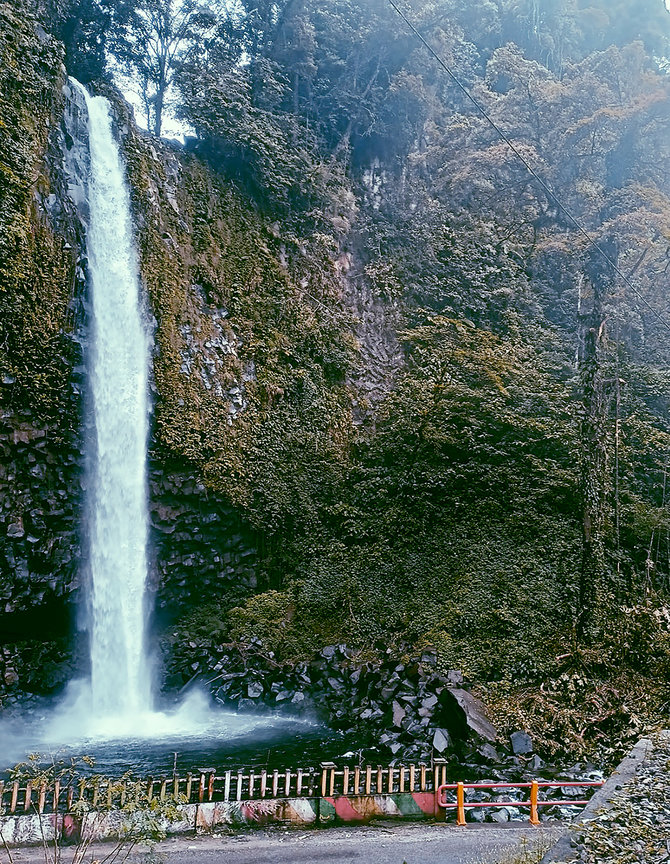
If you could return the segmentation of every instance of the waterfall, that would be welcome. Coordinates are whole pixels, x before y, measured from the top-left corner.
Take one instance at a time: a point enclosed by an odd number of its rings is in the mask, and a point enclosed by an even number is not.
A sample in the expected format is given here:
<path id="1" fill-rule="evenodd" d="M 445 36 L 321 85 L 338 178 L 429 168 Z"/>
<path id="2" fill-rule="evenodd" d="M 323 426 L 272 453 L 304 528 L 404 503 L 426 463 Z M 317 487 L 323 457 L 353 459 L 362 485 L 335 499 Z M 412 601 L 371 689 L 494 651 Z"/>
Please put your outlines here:
<path id="1" fill-rule="evenodd" d="M 87 488 L 88 561 L 92 583 L 88 598 L 91 665 L 91 680 L 73 678 L 50 716 L 0 718 L 0 760 L 17 761 L 45 747 L 91 755 L 124 752 L 104 749 L 119 744 L 137 756 L 136 742 L 146 740 L 174 748 L 175 742 L 214 743 L 247 736 L 310 726 L 309 721 L 234 713 L 213 705 L 210 695 L 195 685 L 177 701 L 164 700 L 163 707 L 153 705 L 149 659 L 147 655 L 145 593 L 147 570 L 148 506 L 146 455 L 149 411 L 148 378 L 151 339 L 143 323 L 138 256 L 134 243 L 129 191 L 120 150 L 114 135 L 111 105 L 105 98 L 90 96 L 82 85 L 70 78 L 64 159 L 71 200 L 85 226 L 91 332 L 85 350 L 85 366 L 89 381 L 86 426 L 88 430 Z"/>
<path id="2" fill-rule="evenodd" d="M 84 96 L 88 112 L 90 171 L 88 182 L 88 223 L 86 227 L 92 330 L 86 363 L 89 380 L 93 430 L 88 463 L 90 596 L 91 709 L 96 717 L 128 717 L 151 709 L 149 666 L 145 651 L 145 598 L 148 522 L 146 464 L 149 404 L 148 394 L 149 338 L 142 320 L 138 258 L 134 244 L 129 191 L 120 150 L 113 133 L 110 103 L 103 97 L 92 97 L 79 82 L 73 82 Z"/>

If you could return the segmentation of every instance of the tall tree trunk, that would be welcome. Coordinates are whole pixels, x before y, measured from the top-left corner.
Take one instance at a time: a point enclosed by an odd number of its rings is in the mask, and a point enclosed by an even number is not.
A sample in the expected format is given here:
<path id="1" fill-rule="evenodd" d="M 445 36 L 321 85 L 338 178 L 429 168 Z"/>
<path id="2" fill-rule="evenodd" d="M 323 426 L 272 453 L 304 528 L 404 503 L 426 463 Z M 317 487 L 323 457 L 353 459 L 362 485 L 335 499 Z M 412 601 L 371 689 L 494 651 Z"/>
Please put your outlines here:
<path id="1" fill-rule="evenodd" d="M 164 110 L 166 93 L 168 85 L 168 48 L 167 44 L 163 47 L 159 61 L 159 75 L 156 84 L 156 90 L 154 108 L 154 115 L 153 134 L 157 137 L 161 137 L 163 112 Z"/>
<path id="2" fill-rule="evenodd" d="M 607 399 L 603 374 L 604 349 L 606 338 L 606 299 L 613 282 L 614 272 L 612 265 L 594 249 L 585 268 L 585 286 L 590 286 L 591 292 L 590 310 L 586 302 L 582 302 L 579 367 L 582 396 L 582 414 L 580 428 L 581 460 L 582 551 L 579 584 L 579 607 L 577 617 L 577 636 L 580 641 L 588 641 L 597 624 L 596 613 L 601 595 L 606 585 L 606 571 L 604 538 L 607 474 Z M 601 246 L 612 262 L 616 262 L 617 251 L 615 239 L 610 236 Z"/>
<path id="3" fill-rule="evenodd" d="M 162 125 L 162 118 L 164 107 L 165 89 L 165 85 L 162 81 L 157 90 L 154 105 L 154 115 L 153 134 L 157 137 L 161 137 Z"/>

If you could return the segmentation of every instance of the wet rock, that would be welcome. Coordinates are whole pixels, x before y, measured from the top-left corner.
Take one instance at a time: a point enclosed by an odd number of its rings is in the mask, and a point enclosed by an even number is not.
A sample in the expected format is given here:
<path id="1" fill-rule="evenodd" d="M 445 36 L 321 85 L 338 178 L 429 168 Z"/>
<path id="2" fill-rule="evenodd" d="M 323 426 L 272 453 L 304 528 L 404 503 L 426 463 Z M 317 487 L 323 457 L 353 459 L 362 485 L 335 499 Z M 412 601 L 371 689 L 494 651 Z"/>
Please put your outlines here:
<path id="1" fill-rule="evenodd" d="M 248 684 L 247 691 L 248 696 L 251 700 L 260 696 L 261 696 L 264 690 L 263 684 L 259 682 L 251 682 Z"/>

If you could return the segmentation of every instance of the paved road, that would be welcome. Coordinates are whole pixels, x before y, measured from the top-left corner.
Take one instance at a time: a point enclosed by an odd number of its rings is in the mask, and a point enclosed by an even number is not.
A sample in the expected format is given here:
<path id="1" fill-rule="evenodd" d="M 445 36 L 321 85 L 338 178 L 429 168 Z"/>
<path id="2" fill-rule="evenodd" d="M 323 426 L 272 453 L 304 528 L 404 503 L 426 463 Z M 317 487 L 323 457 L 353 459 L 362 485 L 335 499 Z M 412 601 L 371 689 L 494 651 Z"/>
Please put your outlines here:
<path id="1" fill-rule="evenodd" d="M 332 864 L 496 864 L 501 860 L 508 861 L 511 853 L 543 845 L 547 847 L 564 832 L 566 826 L 554 825 L 533 829 L 526 823 L 513 823 L 503 826 L 491 825 L 470 825 L 463 829 L 452 825 L 403 825 L 378 823 L 374 826 L 340 827 L 318 830 L 277 829 L 245 831 L 216 837 L 188 838 L 173 838 L 156 845 L 148 857 L 146 852 L 134 851 L 127 864 L 318 864 L 323 861 Z M 44 850 L 13 850 L 13 864 L 45 864 Z M 112 843 L 89 848 L 86 860 L 93 863 L 102 861 L 111 850 Z M 73 850 L 64 848 L 61 864 L 70 864 Z M 5 864 L 5 857 L 0 850 L 0 863 Z"/>
<path id="2" fill-rule="evenodd" d="M 512 824 L 508 827 L 488 825 L 461 828 L 445 825 L 381 826 L 302 831 L 288 830 L 257 831 L 224 837 L 166 841 L 155 849 L 166 864 L 281 864 L 316 864 L 323 861 L 333 864 L 446 864 L 492 864 L 513 852 L 543 842 L 546 847 L 562 833 L 561 827 L 533 829 L 527 824 Z"/>

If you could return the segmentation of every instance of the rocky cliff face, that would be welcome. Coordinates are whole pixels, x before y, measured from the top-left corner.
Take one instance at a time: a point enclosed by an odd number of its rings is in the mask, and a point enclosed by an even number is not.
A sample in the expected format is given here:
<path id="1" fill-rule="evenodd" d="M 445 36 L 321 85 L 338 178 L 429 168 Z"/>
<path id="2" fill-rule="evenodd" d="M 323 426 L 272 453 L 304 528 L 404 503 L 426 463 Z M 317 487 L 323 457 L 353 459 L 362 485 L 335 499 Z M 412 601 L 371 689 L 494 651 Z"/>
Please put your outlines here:
<path id="1" fill-rule="evenodd" d="M 352 418 L 350 359 L 357 350 L 346 315 L 344 327 L 323 304 L 367 308 L 361 341 L 374 356 L 386 337 L 374 334 L 372 302 L 351 270 L 351 255 L 342 250 L 339 259 L 322 237 L 288 242 L 227 184 L 194 157 L 140 133 L 117 93 L 105 91 L 114 102 L 131 183 L 148 313 L 155 320 L 154 388 L 155 410 L 151 449 L 151 589 L 156 593 L 156 623 L 181 619 L 195 606 L 211 602 L 230 608 L 269 578 L 257 546 L 274 546 L 288 528 L 283 511 L 302 495 L 300 472 L 288 453 L 291 439 L 310 435 L 332 449 L 332 423 L 347 426 Z M 81 350 L 87 336 L 86 182 L 85 109 L 67 80 L 60 47 L 26 11 L 16 14 L 2 3 L 2 121 L 12 134 L 0 136 L 2 171 L 11 173 L 13 187 L 2 198 L 0 242 L 6 258 L 0 273 L 0 290 L 7 302 L 2 314 L 3 352 L 0 429 L 0 598 L 3 603 L 0 696 L 57 689 L 85 659 L 85 634 L 75 635 L 82 626 L 86 581 L 84 476 L 86 379 Z M 362 412 L 370 406 L 369 392 L 382 386 L 375 381 L 356 402 Z M 14 82 L 7 70 L 18 65 L 22 74 Z"/>
<path id="2" fill-rule="evenodd" d="M 43 654 L 63 659 L 71 637 L 66 598 L 78 585 L 79 564 L 80 456 L 81 355 L 78 337 L 82 318 L 82 273 L 76 261 L 80 230 L 62 170 L 63 65 L 61 48 L 29 14 L 4 3 L 0 5 L 0 168 L 4 180 L 0 185 L 0 330 L 4 350 L 0 356 L 0 454 L 0 596 L 2 600 L 0 688 L 32 687 L 48 690 L 59 679 L 51 663 L 46 669 Z"/>

